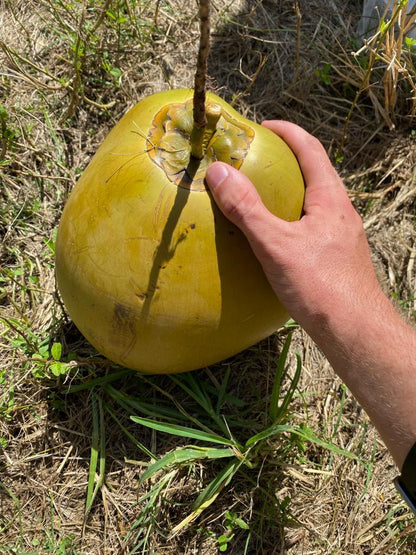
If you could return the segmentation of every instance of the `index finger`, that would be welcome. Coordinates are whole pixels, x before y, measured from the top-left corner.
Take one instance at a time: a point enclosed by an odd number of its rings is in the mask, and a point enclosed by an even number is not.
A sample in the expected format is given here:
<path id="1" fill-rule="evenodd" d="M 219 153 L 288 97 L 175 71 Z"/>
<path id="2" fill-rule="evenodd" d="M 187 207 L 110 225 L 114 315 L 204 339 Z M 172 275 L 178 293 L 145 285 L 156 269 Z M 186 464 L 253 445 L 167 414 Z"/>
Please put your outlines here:
<path id="1" fill-rule="evenodd" d="M 342 181 L 332 164 L 323 146 L 319 140 L 299 126 L 290 122 L 278 120 L 264 121 L 262 125 L 268 128 L 282 138 L 291 149 L 297 158 L 299 164 L 304 178 L 307 189 L 307 197 L 305 200 L 305 210 L 308 204 L 320 204 L 324 198 L 326 202 L 330 199 L 336 201 L 341 193 L 342 200 L 345 200 L 346 192 Z"/>
<path id="2" fill-rule="evenodd" d="M 266 120 L 261 124 L 280 136 L 290 148 L 297 158 L 307 185 L 311 185 L 324 182 L 329 183 L 335 179 L 344 188 L 341 179 L 332 164 L 321 142 L 315 137 L 294 123 L 288 121 L 274 120 Z"/>

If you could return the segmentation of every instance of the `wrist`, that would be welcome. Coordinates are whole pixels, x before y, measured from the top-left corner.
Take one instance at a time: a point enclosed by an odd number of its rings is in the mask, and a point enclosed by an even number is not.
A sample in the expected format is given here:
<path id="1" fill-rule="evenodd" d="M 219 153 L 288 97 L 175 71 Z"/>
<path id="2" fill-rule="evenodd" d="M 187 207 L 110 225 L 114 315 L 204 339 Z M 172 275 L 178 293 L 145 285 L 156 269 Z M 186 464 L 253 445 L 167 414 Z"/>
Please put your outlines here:
<path id="1" fill-rule="evenodd" d="M 377 280 L 367 280 L 367 287 L 354 285 L 348 288 L 341 283 L 326 288 L 324 293 L 318 298 L 310 309 L 306 318 L 299 322 L 329 358 L 334 350 L 336 354 L 346 352 L 349 359 L 356 352 L 358 357 L 362 350 L 367 352 L 369 345 L 369 338 L 374 334 L 374 342 L 379 337 L 380 327 L 391 321 L 401 321 L 393 305 L 382 290 Z"/>
<path id="2" fill-rule="evenodd" d="M 360 298 L 349 298 L 333 307 L 330 311 L 321 316 L 321 326 L 317 326 L 316 333 L 316 342 L 325 353 L 329 360 L 337 363 L 338 372 L 344 380 L 347 374 L 367 360 L 373 360 L 375 356 L 383 354 L 387 361 L 391 354 L 385 352 L 387 345 L 394 341 L 397 329 L 401 328 L 404 324 L 390 300 L 386 296 L 380 288 Z M 341 364 L 344 359 L 346 361 L 345 365 Z"/>

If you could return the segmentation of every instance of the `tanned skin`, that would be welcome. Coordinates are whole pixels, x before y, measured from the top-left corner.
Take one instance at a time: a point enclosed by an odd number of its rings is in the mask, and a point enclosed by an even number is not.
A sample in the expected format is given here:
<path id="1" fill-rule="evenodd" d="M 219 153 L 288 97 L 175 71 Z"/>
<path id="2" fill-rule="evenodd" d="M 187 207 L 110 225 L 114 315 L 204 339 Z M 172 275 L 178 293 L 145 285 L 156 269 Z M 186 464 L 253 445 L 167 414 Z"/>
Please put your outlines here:
<path id="1" fill-rule="evenodd" d="M 262 123 L 282 138 L 296 155 L 304 177 L 306 188 L 303 217 L 297 222 L 286 222 L 271 214 L 263 204 L 256 189 L 242 173 L 223 163 L 214 163 L 207 170 L 206 181 L 216 202 L 226 217 L 243 231 L 275 292 L 290 314 L 305 330 L 322 350 L 334 369 L 369 415 L 400 469 L 416 438 L 416 333 L 400 316 L 391 302 L 381 289 L 370 258 L 370 251 L 361 218 L 352 206 L 343 184 L 320 142 L 300 127 L 285 121 L 267 121 Z"/>

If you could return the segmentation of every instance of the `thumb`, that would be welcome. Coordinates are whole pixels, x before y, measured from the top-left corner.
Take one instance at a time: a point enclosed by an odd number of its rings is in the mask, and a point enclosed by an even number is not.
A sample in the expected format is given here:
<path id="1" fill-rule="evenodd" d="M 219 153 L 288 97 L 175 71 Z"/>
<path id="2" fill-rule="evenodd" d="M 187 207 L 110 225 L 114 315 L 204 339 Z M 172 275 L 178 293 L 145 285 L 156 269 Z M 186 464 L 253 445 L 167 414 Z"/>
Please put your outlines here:
<path id="1" fill-rule="evenodd" d="M 275 218 L 267 209 L 264 205 L 257 190 L 248 178 L 243 174 L 229 165 L 221 162 L 215 162 L 209 166 L 206 172 L 206 181 L 216 203 L 225 216 L 240 229 L 249 239 L 258 238 L 262 233 L 270 218 Z"/>

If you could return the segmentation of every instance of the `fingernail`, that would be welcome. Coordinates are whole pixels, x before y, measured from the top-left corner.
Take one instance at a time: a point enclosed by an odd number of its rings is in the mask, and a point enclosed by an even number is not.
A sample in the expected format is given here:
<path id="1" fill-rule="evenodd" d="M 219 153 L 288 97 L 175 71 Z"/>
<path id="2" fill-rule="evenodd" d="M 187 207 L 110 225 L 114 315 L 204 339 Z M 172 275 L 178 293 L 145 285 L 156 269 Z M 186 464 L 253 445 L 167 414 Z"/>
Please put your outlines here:
<path id="1" fill-rule="evenodd" d="M 229 173 L 228 169 L 226 164 L 222 163 L 215 163 L 207 168 L 206 176 L 209 187 L 214 190 L 216 188 L 228 177 Z"/>

